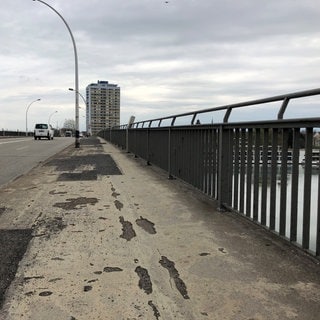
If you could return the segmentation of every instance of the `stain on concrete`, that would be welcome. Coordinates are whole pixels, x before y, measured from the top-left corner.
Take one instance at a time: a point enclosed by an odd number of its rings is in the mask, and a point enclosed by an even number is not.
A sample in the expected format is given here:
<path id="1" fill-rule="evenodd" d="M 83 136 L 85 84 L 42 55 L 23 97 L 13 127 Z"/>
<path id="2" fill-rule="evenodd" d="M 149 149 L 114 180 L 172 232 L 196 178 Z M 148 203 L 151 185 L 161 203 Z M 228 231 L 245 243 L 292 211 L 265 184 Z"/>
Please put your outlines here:
<path id="1" fill-rule="evenodd" d="M 123 205 L 120 201 L 116 200 L 114 202 L 116 208 L 117 208 L 120 212 L 123 207 Z"/>
<path id="2" fill-rule="evenodd" d="M 116 192 L 113 192 L 112 195 L 112 197 L 117 198 L 119 195 L 120 197 L 120 194 Z"/>
<path id="3" fill-rule="evenodd" d="M 121 225 L 122 223 L 122 230 L 123 232 L 121 236 L 120 234 L 120 237 L 126 239 L 128 241 L 129 241 L 136 236 L 136 234 L 134 230 L 131 222 L 127 221 L 126 222 L 122 216 L 119 218 Z"/>
<path id="4" fill-rule="evenodd" d="M 88 292 L 92 290 L 92 286 L 84 286 L 84 292 Z"/>
<path id="5" fill-rule="evenodd" d="M 6 208 L 4 207 L 0 207 L 0 215 L 4 213 L 6 210 Z"/>
<path id="6" fill-rule="evenodd" d="M 42 219 L 36 220 L 36 221 L 33 226 L 35 233 L 34 237 L 35 236 L 45 236 L 49 238 L 51 234 L 59 233 L 61 231 L 67 226 L 63 221 L 61 217 L 55 217 L 53 218 Z"/>
<path id="7" fill-rule="evenodd" d="M 159 262 L 161 265 L 162 266 L 167 269 L 171 278 L 173 279 L 177 289 L 183 297 L 185 299 L 190 299 L 188 295 L 187 288 L 185 284 L 181 278 L 180 277 L 179 273 L 175 267 L 175 263 L 174 262 L 169 260 L 167 257 L 163 256 L 162 256 L 160 261 Z"/>
<path id="8" fill-rule="evenodd" d="M 40 296 L 44 297 L 49 296 L 53 294 L 51 291 L 42 291 L 44 292 L 40 292 L 39 295 Z"/>
<path id="9" fill-rule="evenodd" d="M 199 254 L 201 256 L 206 256 L 210 255 L 210 253 L 204 252 Z"/>
<path id="10" fill-rule="evenodd" d="M 140 289 L 144 290 L 146 294 L 151 294 L 152 292 L 152 283 L 150 277 L 148 273 L 148 270 L 140 266 L 137 266 L 135 270 L 135 271 L 138 275 L 140 279 L 138 284 Z"/>
<path id="11" fill-rule="evenodd" d="M 60 195 L 67 194 L 67 192 L 61 192 L 54 190 L 53 190 L 48 193 L 51 195 Z"/>
<path id="12" fill-rule="evenodd" d="M 113 272 L 120 272 L 124 270 L 118 267 L 105 267 L 103 270 L 103 271 L 108 273 Z"/>
<path id="13" fill-rule="evenodd" d="M 80 197 L 76 198 L 72 198 L 66 199 L 66 202 L 59 202 L 54 204 L 54 205 L 52 206 L 61 208 L 65 210 L 77 210 L 88 205 L 88 204 L 93 205 L 94 205 L 99 202 L 97 198 Z"/>
<path id="14" fill-rule="evenodd" d="M 160 316 L 161 317 L 160 313 L 157 308 L 153 303 L 151 299 L 149 302 L 148 300 L 148 305 L 152 308 L 154 315 L 157 320 L 159 320 Z"/>
<path id="15" fill-rule="evenodd" d="M 24 277 L 24 281 L 27 282 L 34 279 L 44 279 L 44 277 L 42 276 L 32 276 L 28 277 Z"/>
<path id="16" fill-rule="evenodd" d="M 141 218 L 136 220 L 137 225 L 150 234 L 156 234 L 156 230 L 154 226 L 155 224 L 147 219 L 146 219 L 141 216 L 139 217 Z"/>

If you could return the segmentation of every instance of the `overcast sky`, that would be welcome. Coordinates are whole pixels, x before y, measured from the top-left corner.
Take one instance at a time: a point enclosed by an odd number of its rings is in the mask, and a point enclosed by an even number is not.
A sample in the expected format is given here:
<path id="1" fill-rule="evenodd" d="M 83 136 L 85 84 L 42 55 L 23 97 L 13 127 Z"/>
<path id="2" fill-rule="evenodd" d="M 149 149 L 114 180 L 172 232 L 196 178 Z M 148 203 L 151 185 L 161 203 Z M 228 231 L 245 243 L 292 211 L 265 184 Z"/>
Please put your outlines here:
<path id="1" fill-rule="evenodd" d="M 65 18 L 73 33 L 77 46 L 79 62 L 79 81 L 80 91 L 85 97 L 85 89 L 88 84 L 103 80 L 118 84 L 121 88 L 121 123 L 126 123 L 131 115 L 135 115 L 137 121 L 147 119 L 287 93 L 318 88 L 320 75 L 320 0 L 172 0 L 167 1 L 159 0 L 45 0 Z M 0 129 L 25 130 L 26 108 L 33 101 L 41 97 L 41 101 L 32 104 L 28 113 L 28 127 L 32 130 L 35 122 L 47 122 L 50 114 L 52 125 L 62 127 L 65 119 L 74 119 L 75 95 L 67 89 L 75 86 L 73 45 L 69 34 L 60 17 L 41 2 L 29 0 L 0 0 L 0 73 L 1 77 L 0 96 Z M 234 120 L 245 118 L 250 119 L 257 117 L 275 118 L 280 104 L 242 110 L 234 116 Z M 299 106 L 289 104 L 287 116 L 318 116 L 320 97 L 316 97 Z M 80 130 L 85 128 L 85 112 L 84 105 L 80 99 Z"/>

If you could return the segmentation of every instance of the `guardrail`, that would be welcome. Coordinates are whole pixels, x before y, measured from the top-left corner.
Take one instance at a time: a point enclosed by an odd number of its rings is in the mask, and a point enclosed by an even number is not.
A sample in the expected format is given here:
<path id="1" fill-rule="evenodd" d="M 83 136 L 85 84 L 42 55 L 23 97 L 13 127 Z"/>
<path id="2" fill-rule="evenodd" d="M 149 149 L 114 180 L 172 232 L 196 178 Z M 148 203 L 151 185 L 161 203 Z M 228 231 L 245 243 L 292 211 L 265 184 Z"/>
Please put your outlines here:
<path id="1" fill-rule="evenodd" d="M 136 122 L 132 124 L 104 130 L 98 135 L 109 141 L 167 171 L 170 178 L 175 177 L 183 180 L 217 201 L 221 210 L 230 210 L 239 214 L 266 228 L 316 256 L 320 256 L 320 158 L 319 147 L 315 145 L 314 137 L 320 129 L 320 118 L 282 119 L 290 100 L 307 97 L 320 94 L 320 89 L 310 90 L 192 112 L 160 118 Z M 239 122 L 228 123 L 228 119 L 234 109 L 248 106 L 259 105 L 281 101 L 276 120 Z M 226 111 L 222 123 L 195 125 L 197 115 L 204 113 L 212 113 L 222 110 Z M 176 126 L 175 124 L 177 118 L 191 115 L 191 124 Z M 162 126 L 164 120 L 171 120 L 170 125 Z"/>

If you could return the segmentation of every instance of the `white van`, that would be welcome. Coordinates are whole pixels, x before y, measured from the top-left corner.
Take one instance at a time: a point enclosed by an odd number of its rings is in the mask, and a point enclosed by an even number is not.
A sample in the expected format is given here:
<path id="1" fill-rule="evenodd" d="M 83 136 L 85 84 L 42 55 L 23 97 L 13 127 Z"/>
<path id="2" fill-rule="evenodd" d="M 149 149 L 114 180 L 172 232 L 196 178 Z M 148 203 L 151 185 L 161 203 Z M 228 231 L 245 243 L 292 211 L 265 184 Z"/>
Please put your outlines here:
<path id="1" fill-rule="evenodd" d="M 36 124 L 35 126 L 34 133 L 34 137 L 35 141 L 37 139 L 46 138 L 49 140 L 53 140 L 54 134 L 54 130 L 50 124 Z"/>

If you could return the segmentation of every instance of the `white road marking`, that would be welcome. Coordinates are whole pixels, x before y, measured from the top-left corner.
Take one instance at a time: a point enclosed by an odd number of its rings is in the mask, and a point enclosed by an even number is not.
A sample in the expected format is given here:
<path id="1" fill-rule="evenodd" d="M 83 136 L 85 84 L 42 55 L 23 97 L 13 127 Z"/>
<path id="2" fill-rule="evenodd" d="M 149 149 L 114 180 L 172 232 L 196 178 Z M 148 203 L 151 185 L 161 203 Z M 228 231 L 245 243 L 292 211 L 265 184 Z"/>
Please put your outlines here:
<path id="1" fill-rule="evenodd" d="M 0 141 L 0 145 L 3 144 L 15 143 L 19 142 L 28 141 L 31 139 L 20 139 L 16 140 L 16 139 L 12 141 L 3 141 L 5 142 Z"/>

